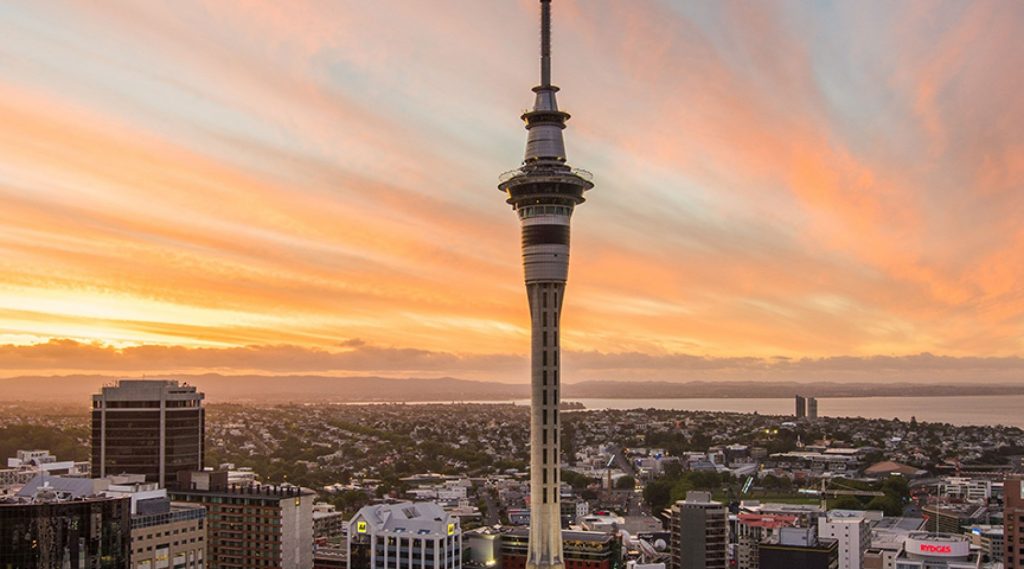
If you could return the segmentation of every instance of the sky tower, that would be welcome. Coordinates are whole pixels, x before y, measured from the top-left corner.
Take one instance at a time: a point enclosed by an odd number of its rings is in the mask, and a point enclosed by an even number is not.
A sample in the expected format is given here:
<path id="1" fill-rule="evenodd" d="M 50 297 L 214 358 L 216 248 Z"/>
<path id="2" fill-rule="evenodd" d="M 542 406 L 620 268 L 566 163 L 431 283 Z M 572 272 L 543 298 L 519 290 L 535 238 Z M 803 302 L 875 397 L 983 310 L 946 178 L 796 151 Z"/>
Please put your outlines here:
<path id="1" fill-rule="evenodd" d="M 498 184 L 520 219 L 524 274 L 531 316 L 531 484 L 530 488 L 531 516 L 527 569 L 564 568 L 559 497 L 560 467 L 559 444 L 559 382 L 560 356 L 559 323 L 569 261 L 570 223 L 574 207 L 584 202 L 584 192 L 593 187 L 590 173 L 568 166 L 562 132 L 570 115 L 559 110 L 556 101 L 557 87 L 551 84 L 550 42 L 551 34 L 550 0 L 541 0 L 541 83 L 532 89 L 536 94 L 533 109 L 522 114 L 528 134 L 524 161 L 520 167 L 502 175 Z"/>

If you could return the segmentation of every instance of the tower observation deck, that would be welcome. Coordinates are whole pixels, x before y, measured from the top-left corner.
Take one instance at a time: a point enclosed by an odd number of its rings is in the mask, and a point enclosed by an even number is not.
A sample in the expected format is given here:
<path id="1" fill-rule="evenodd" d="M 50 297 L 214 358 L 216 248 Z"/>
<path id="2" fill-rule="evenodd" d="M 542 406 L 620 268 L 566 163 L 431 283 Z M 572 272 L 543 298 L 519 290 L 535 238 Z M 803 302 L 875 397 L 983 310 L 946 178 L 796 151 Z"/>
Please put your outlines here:
<path id="1" fill-rule="evenodd" d="M 563 134 L 569 114 L 559 110 L 556 99 L 557 87 L 551 84 L 551 0 L 541 0 L 541 83 L 533 89 L 535 100 L 533 108 L 521 116 L 528 133 L 525 156 L 521 166 L 500 176 L 498 185 L 520 220 L 524 274 L 531 316 L 531 344 L 530 503 L 531 511 L 527 569 L 564 569 L 559 497 L 560 471 L 559 387 L 560 383 L 560 316 L 569 264 L 570 224 L 575 207 L 584 202 L 584 193 L 593 187 L 591 173 L 570 166 L 567 162 Z"/>

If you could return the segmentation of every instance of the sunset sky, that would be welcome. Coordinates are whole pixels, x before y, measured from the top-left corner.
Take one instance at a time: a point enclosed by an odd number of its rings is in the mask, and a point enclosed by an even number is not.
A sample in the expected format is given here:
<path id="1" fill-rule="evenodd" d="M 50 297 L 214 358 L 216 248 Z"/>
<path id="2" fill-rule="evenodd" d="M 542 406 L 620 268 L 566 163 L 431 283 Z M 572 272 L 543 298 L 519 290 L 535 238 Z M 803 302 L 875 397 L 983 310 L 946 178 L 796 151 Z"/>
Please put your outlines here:
<path id="1" fill-rule="evenodd" d="M 165 2 L 0 2 L 0 375 L 94 372 L 126 374 L 214 371 L 456 377 L 525 382 L 529 332 L 516 218 L 496 187 L 497 175 L 521 161 L 526 135 L 519 118 L 538 79 L 536 0 L 350 0 L 316 1 L 176 0 Z M 574 217 L 572 264 L 563 321 L 565 379 L 1024 380 L 1024 3 L 1013 1 L 728 2 L 651 0 L 554 0 L 554 72 L 562 107 L 573 115 L 566 133 L 570 163 L 594 172 L 596 187 Z"/>

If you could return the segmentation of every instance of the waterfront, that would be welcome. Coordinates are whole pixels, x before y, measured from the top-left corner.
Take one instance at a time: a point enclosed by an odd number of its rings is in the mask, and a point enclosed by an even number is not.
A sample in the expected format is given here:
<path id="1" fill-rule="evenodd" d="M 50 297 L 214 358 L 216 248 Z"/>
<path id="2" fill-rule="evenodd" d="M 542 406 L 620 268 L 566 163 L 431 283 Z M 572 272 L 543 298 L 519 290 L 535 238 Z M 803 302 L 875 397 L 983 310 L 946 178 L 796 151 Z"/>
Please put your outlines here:
<path id="1" fill-rule="evenodd" d="M 838 417 L 855 417 L 909 420 L 914 416 L 919 421 L 950 423 L 954 425 L 1009 425 L 1024 428 L 1024 395 L 1011 395 L 1005 396 L 988 395 L 982 396 L 928 397 L 874 397 L 818 398 L 819 416 Z M 695 398 L 691 399 L 567 399 L 581 403 L 588 409 L 624 409 L 645 408 L 754 413 L 773 415 L 792 415 L 794 410 L 793 398 Z M 527 400 L 519 400 L 516 404 L 528 404 Z"/>
<path id="2" fill-rule="evenodd" d="M 903 396 L 818 398 L 819 417 L 854 417 L 909 421 L 914 416 L 918 421 L 945 423 L 960 426 L 990 426 L 1003 425 L 1024 428 L 1024 395 L 976 395 L 972 396 Z M 585 410 L 615 410 L 648 409 L 748 413 L 758 413 L 764 415 L 794 415 L 794 398 L 723 398 L 666 398 L 654 399 L 632 398 L 566 398 L 563 403 L 581 403 Z M 410 401 L 353 401 L 331 403 L 337 405 L 426 405 L 449 404 L 511 404 L 528 407 L 529 399 L 510 400 L 470 400 L 458 401 L 446 400 Z"/>

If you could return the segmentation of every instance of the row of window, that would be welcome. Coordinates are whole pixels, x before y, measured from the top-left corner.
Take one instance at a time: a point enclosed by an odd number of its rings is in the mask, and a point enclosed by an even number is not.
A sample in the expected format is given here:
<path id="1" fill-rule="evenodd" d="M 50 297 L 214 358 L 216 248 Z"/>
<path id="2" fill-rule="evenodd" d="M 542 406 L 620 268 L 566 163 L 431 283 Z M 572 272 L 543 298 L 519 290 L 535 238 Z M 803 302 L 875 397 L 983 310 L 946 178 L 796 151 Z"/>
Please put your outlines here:
<path id="1" fill-rule="evenodd" d="M 157 409 L 161 408 L 161 401 L 157 400 L 151 400 L 147 401 L 105 401 L 105 408 Z M 198 401 L 165 401 L 165 408 L 198 407 Z M 93 400 L 93 409 L 99 409 L 104 407 L 104 402 L 101 400 Z"/>
<path id="2" fill-rule="evenodd" d="M 153 551 L 155 547 L 159 549 L 168 545 L 176 547 L 183 545 L 187 543 L 200 543 L 204 541 L 203 537 L 193 538 L 187 541 L 175 541 L 171 544 L 165 544 L 156 546 L 148 546 L 144 548 L 140 547 L 135 549 L 135 553 L 141 553 L 149 551 Z"/>
<path id="3" fill-rule="evenodd" d="M 518 213 L 520 218 L 523 219 L 544 215 L 562 215 L 567 216 L 571 214 L 572 208 L 567 206 L 549 206 L 533 205 L 519 208 Z"/>

